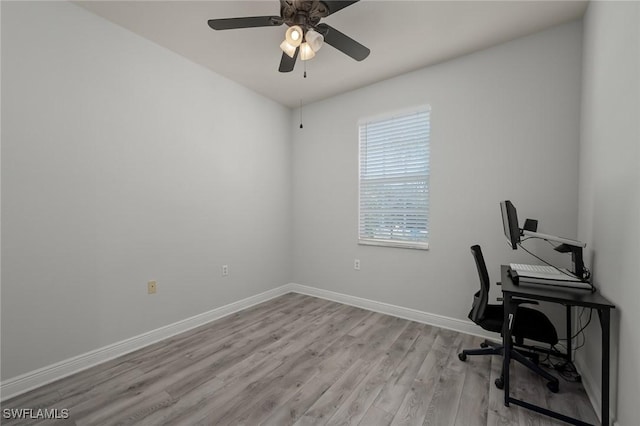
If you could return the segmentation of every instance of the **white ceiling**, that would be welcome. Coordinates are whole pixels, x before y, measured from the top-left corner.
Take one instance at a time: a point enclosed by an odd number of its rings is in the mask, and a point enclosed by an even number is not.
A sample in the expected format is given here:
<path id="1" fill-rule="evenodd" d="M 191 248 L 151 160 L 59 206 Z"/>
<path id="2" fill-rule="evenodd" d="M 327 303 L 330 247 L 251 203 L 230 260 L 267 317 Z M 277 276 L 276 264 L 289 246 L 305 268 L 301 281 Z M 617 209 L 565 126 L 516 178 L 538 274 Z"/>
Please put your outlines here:
<path id="1" fill-rule="evenodd" d="M 371 49 L 371 55 L 360 63 L 327 45 L 323 46 L 314 59 L 306 62 L 308 78 L 303 78 L 304 63 L 298 60 L 292 73 L 278 73 L 281 52 L 279 45 L 284 38 L 286 26 L 214 31 L 207 26 L 208 19 L 279 14 L 279 0 L 256 1 L 82 1 L 77 4 L 144 37 L 286 106 L 295 107 L 301 102 L 309 103 L 529 34 L 581 17 L 587 6 L 587 1 L 399 1 L 362 0 L 322 20 Z"/>

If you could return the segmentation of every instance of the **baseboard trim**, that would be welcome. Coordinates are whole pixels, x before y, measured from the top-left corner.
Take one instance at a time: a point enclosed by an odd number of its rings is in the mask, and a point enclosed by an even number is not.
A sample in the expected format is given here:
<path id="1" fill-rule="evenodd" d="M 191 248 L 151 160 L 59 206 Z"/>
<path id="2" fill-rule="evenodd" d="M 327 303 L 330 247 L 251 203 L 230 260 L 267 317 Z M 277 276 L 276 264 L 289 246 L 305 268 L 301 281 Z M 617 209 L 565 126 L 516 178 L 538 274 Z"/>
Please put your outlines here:
<path id="1" fill-rule="evenodd" d="M 0 383 L 0 400 L 3 401 L 55 381 L 147 346 L 162 340 L 206 324 L 239 311 L 280 296 L 292 291 L 289 283 L 281 286 L 241 300 L 150 331 L 56 363 L 7 380 Z"/>
<path id="2" fill-rule="evenodd" d="M 472 322 L 430 313 L 413 309 L 340 293 L 299 284 L 293 283 L 288 285 L 290 291 L 298 293 L 321 298 L 356 307 L 413 321 L 473 335 L 492 340 L 496 340 L 496 335 L 487 333 Z"/>

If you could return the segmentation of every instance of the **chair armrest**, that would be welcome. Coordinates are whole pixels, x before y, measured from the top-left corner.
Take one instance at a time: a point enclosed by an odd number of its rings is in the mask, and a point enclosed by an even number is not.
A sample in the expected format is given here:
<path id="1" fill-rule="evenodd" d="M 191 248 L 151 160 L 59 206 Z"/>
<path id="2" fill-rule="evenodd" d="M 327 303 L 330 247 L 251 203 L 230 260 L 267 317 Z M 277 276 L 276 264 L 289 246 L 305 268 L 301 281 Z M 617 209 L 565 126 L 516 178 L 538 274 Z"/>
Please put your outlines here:
<path id="1" fill-rule="evenodd" d="M 524 304 L 540 305 L 539 304 L 539 302 L 530 300 L 512 299 L 512 302 L 518 306 Z M 505 298 L 499 297 L 496 300 L 500 302 L 503 302 Z"/>
<path id="2" fill-rule="evenodd" d="M 521 299 L 512 299 L 512 303 L 517 304 L 515 305 L 519 306 L 523 304 L 526 304 L 539 305 L 539 302 L 537 301 Z"/>

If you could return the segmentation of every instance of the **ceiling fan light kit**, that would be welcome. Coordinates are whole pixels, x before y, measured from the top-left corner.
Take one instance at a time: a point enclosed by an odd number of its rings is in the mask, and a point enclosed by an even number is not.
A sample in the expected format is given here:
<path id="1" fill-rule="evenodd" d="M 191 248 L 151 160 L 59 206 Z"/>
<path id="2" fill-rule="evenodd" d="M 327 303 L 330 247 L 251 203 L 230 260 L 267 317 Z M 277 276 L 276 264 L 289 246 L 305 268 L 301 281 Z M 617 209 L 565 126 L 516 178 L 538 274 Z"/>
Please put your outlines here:
<path id="1" fill-rule="evenodd" d="M 285 40 L 292 46 L 297 47 L 302 43 L 303 37 L 303 31 L 301 27 L 297 25 L 295 25 L 286 30 L 285 36 Z"/>
<path id="2" fill-rule="evenodd" d="M 294 46 L 287 42 L 287 40 L 285 40 L 280 44 L 280 48 L 291 58 L 292 58 L 294 57 L 297 49 L 296 46 Z"/>
<path id="3" fill-rule="evenodd" d="M 321 19 L 355 3 L 360 0 L 280 0 L 280 16 L 265 16 L 234 18 L 210 19 L 207 24 L 214 30 L 225 30 L 243 28 L 278 26 L 285 24 L 289 26 L 285 34 L 285 40 L 279 45 L 283 51 L 279 68 L 279 72 L 289 72 L 293 70 L 298 54 L 303 61 L 312 59 L 325 42 L 345 54 L 358 61 L 362 61 L 370 54 L 370 50 L 361 44 L 327 24 L 320 23 Z"/>
<path id="4" fill-rule="evenodd" d="M 322 46 L 324 42 L 324 38 L 321 34 L 317 32 L 310 28 L 305 35 L 305 40 L 306 42 L 314 52 L 318 52 L 318 51 Z"/>
<path id="5" fill-rule="evenodd" d="M 304 61 L 311 59 L 315 56 L 315 53 L 308 43 L 304 42 L 300 47 L 300 59 Z"/>

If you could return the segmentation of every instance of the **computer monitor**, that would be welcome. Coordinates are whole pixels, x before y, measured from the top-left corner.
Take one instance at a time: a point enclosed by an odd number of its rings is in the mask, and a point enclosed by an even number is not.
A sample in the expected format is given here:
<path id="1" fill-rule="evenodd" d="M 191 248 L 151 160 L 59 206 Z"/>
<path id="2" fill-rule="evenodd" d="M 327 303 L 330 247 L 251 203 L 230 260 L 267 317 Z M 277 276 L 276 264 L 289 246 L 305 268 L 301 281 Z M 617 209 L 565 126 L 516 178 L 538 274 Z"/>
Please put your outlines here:
<path id="1" fill-rule="evenodd" d="M 510 200 L 505 200 L 500 203 L 501 209 L 503 226 L 505 235 L 513 250 L 517 249 L 517 245 L 520 241 L 520 231 L 518 223 L 517 213 L 515 208 Z"/>

